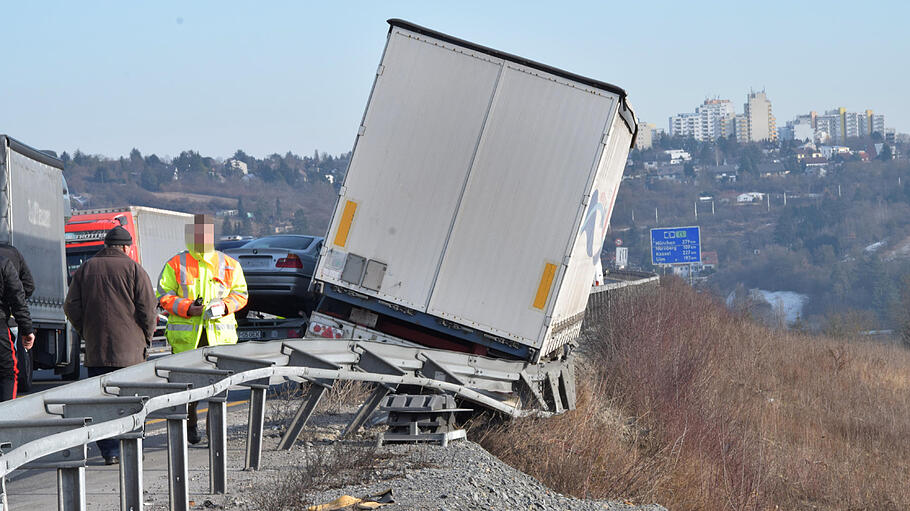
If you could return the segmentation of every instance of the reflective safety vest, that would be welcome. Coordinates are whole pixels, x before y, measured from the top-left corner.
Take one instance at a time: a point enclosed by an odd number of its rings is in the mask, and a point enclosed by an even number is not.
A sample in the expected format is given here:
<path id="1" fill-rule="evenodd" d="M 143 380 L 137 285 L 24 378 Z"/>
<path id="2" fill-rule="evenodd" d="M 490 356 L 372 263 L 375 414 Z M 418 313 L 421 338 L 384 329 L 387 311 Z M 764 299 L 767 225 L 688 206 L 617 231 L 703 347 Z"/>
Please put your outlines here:
<path id="1" fill-rule="evenodd" d="M 236 323 L 234 312 L 243 308 L 248 302 L 247 285 L 239 262 L 220 252 L 203 255 L 184 251 L 171 258 L 163 268 L 157 287 L 157 294 L 160 304 L 169 314 L 165 335 L 174 353 L 196 349 L 204 327 L 209 345 L 233 344 L 237 342 Z M 189 308 L 198 297 L 202 297 L 205 306 L 216 300 L 222 300 L 226 308 L 225 315 L 214 319 L 205 319 L 205 315 L 188 317 Z"/>

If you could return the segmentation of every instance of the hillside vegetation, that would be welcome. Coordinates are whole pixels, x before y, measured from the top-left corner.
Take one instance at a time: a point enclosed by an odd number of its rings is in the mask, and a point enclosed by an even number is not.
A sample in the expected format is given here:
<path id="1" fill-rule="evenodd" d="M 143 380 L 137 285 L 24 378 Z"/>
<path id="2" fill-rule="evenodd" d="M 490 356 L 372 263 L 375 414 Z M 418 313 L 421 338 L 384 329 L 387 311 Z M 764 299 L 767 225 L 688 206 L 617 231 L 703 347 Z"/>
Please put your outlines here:
<path id="1" fill-rule="evenodd" d="M 585 362 L 579 374 L 579 402 L 576 410 L 554 418 L 515 421 L 483 430 L 481 444 L 502 459 L 559 491 L 586 498 L 625 498 L 640 502 L 655 502 L 674 510 L 857 509 L 896 510 L 910 508 L 910 399 L 910 351 L 898 346 L 806 335 L 761 327 L 744 314 L 730 311 L 708 294 L 697 292 L 678 279 L 669 278 L 653 293 L 617 300 L 606 321 L 590 330 L 582 346 Z"/>
<path id="2" fill-rule="evenodd" d="M 231 158 L 224 160 L 203 156 L 194 151 L 185 151 L 173 158 L 145 155 L 134 149 L 128 157 L 113 158 L 76 152 L 72 156 L 63 152 L 64 172 L 71 190 L 75 197 L 74 206 L 79 209 L 140 205 L 194 213 L 213 214 L 233 210 L 233 216 L 221 216 L 215 224 L 221 234 L 263 235 L 276 232 L 323 234 L 327 226 L 351 153 L 334 156 L 316 152 L 312 157 L 301 157 L 289 152 L 283 155 L 274 154 L 260 160 L 239 150 Z"/>
<path id="3" fill-rule="evenodd" d="M 708 286 L 724 297 L 738 287 L 797 292 L 810 297 L 801 315 L 802 323 L 819 332 L 840 315 L 863 311 L 870 323 L 867 329 L 898 329 L 904 321 L 902 279 L 910 273 L 910 182 L 910 161 L 905 156 L 910 150 L 906 143 L 895 147 L 900 159 L 876 158 L 864 161 L 857 152 L 874 146 L 874 140 L 851 139 L 848 144 L 857 154 L 830 157 L 823 173 L 809 168 L 797 158 L 801 143 L 786 141 L 775 144 L 740 144 L 723 139 L 711 143 L 663 136 L 651 151 L 632 151 L 611 221 L 612 235 L 629 248 L 629 263 L 650 270 L 649 228 L 700 225 L 702 229 L 702 251 L 716 251 L 720 262 L 713 274 L 705 275 Z M 685 148 L 692 156 L 685 174 L 669 177 L 645 166 L 647 161 L 669 159 L 663 150 Z M 756 202 L 739 202 L 738 195 L 746 193 L 763 194 Z M 720 170 L 736 174 L 736 180 L 718 179 Z M 762 174 L 764 168 L 773 169 L 776 173 Z"/>

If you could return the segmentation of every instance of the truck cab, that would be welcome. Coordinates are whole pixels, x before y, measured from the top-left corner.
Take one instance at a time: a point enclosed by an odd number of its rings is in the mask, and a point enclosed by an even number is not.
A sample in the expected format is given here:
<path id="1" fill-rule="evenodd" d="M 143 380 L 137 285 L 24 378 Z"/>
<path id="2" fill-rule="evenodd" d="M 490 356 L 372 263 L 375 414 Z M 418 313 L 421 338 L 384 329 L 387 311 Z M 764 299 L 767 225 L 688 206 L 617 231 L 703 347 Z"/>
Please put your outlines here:
<path id="1" fill-rule="evenodd" d="M 65 225 L 66 255 L 68 278 L 71 279 L 76 270 L 87 260 L 97 253 L 104 245 L 104 239 L 108 231 L 117 226 L 125 227 L 135 241 L 136 237 L 135 223 L 129 211 L 103 211 L 105 212 L 75 214 Z M 139 262 L 138 246 L 135 242 L 130 248 L 128 255 L 135 261 Z"/>

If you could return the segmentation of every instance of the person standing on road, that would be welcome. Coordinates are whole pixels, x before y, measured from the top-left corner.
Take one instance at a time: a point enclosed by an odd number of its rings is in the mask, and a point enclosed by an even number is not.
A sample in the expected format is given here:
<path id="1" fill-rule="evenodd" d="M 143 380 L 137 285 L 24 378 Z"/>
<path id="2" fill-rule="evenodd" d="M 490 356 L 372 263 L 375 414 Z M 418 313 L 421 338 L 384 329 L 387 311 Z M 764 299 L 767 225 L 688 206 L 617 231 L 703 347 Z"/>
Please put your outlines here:
<path id="1" fill-rule="evenodd" d="M 7 325 L 11 314 L 16 318 L 23 347 L 27 350 L 32 348 L 35 337 L 23 287 L 18 275 L 19 273 L 12 261 L 6 257 L 0 256 L 0 291 L 2 291 L 2 301 L 0 301 L 0 343 L 0 401 L 16 399 L 18 374 L 16 348 Z"/>
<path id="2" fill-rule="evenodd" d="M 0 256 L 4 257 L 10 260 L 17 272 L 27 301 L 35 290 L 34 280 L 29 268 L 22 254 L 11 244 L 0 242 Z"/>
<path id="3" fill-rule="evenodd" d="M 8 243 L 0 242 L 0 257 L 4 257 L 10 260 L 14 267 L 17 273 L 23 289 L 26 302 L 32 295 L 35 289 L 33 276 L 21 253 L 12 245 Z M 16 337 L 13 332 L 13 328 L 18 326 L 9 307 L 4 308 L 8 319 L 7 324 L 9 328 L 10 339 L 12 343 L 16 343 Z M 18 381 L 19 366 L 32 363 L 26 352 L 20 353 L 17 346 L 17 363 L 16 372 Z M 27 348 L 23 345 L 23 349 L 31 349 L 31 345 Z"/>
<path id="4" fill-rule="evenodd" d="M 89 377 L 97 376 L 145 361 L 157 321 L 156 300 L 150 280 L 144 269 L 127 255 L 132 242 L 131 234 L 120 225 L 109 230 L 105 238 L 105 247 L 81 266 L 73 276 L 64 305 L 64 310 L 73 327 L 85 341 L 85 364 Z M 105 439 L 96 442 L 107 465 L 119 463 L 119 440 Z"/>
<path id="5" fill-rule="evenodd" d="M 195 215 L 194 223 L 186 226 L 186 244 L 188 250 L 175 255 L 165 264 L 158 282 L 157 293 L 159 303 L 169 314 L 166 330 L 166 336 L 174 354 L 202 347 L 236 343 L 238 338 L 234 313 L 246 306 L 248 298 L 247 285 L 240 264 L 234 259 L 214 249 L 214 223 L 208 215 Z M 198 444 L 202 439 L 198 429 L 197 403 L 189 403 L 187 440 L 192 444 Z"/>

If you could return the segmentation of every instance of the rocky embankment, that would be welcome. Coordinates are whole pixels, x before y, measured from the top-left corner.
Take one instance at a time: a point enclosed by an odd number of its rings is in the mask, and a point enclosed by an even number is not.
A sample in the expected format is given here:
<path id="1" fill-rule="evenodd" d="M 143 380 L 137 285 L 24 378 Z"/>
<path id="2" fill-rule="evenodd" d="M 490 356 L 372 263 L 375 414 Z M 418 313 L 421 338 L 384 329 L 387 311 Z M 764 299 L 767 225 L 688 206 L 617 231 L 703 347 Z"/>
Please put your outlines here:
<path id="1" fill-rule="evenodd" d="M 558 494 L 531 477 L 510 467 L 473 442 L 459 439 L 445 448 L 434 445 L 386 445 L 376 448 L 375 439 L 385 428 L 377 424 L 366 428 L 350 440 L 336 441 L 353 410 L 350 406 L 341 411 L 319 414 L 313 418 L 299 443 L 290 451 L 276 451 L 283 422 L 298 403 L 292 399 L 281 398 L 270 401 L 261 469 L 257 471 L 243 471 L 246 409 L 241 406 L 229 408 L 229 495 L 208 495 L 201 492 L 209 485 L 206 470 L 190 471 L 191 509 L 222 509 L 240 511 L 289 511 L 306 510 L 309 506 L 329 503 L 345 496 L 358 498 L 385 493 L 393 502 L 381 507 L 390 510 L 588 510 L 664 510 L 658 505 L 635 505 L 627 502 L 582 500 Z M 166 492 L 150 491 L 145 510 L 166 508 Z M 168 482 L 162 473 L 154 482 L 149 481 L 149 490 Z M 354 506 L 342 507 L 327 506 L 321 509 L 362 509 Z M 204 449 L 205 443 L 190 449 Z"/>

